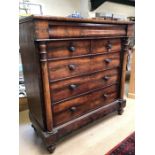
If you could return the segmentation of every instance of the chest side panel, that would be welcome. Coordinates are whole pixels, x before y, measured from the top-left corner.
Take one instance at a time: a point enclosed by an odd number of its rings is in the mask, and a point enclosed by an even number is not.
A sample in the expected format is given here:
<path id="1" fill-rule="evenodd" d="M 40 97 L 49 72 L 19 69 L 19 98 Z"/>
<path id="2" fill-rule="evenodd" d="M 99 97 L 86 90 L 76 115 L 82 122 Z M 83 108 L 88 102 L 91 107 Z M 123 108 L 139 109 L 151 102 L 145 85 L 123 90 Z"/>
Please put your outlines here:
<path id="1" fill-rule="evenodd" d="M 42 87 L 41 80 L 40 69 L 39 58 L 37 50 L 35 47 L 34 42 L 34 33 L 33 29 L 34 27 L 33 22 L 29 21 L 29 22 L 20 23 L 19 29 L 20 33 L 18 34 L 20 34 L 19 38 L 20 40 L 19 45 L 20 43 L 20 49 L 22 61 L 24 77 L 24 79 L 28 101 L 30 112 L 41 127 L 41 128 L 45 129 L 44 113 L 43 112 L 44 108 L 43 104 Z"/>

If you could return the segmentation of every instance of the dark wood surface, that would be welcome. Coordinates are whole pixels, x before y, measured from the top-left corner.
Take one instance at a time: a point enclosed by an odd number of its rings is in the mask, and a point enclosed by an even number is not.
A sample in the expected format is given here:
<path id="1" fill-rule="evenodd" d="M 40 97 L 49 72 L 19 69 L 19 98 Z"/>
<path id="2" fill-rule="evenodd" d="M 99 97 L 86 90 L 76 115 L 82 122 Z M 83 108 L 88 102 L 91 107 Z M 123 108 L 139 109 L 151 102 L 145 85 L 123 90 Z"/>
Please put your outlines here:
<path id="1" fill-rule="evenodd" d="M 77 76 L 81 74 L 95 72 L 93 71 L 100 70 L 101 70 L 114 67 L 118 67 L 120 64 L 120 52 L 115 52 L 117 53 L 109 53 L 105 55 L 98 55 L 91 57 L 92 56 L 88 56 L 80 58 L 71 59 L 55 61 L 49 61 L 48 66 L 49 64 L 49 74 L 50 80 L 56 80 L 72 76 Z"/>
<path id="2" fill-rule="evenodd" d="M 92 54 L 93 53 L 99 53 L 112 52 L 116 52 L 121 50 L 121 39 L 119 38 L 117 39 L 104 39 L 96 40 L 92 40 L 91 45 Z"/>
<path id="3" fill-rule="evenodd" d="M 45 116 L 47 124 L 46 125 L 48 131 L 51 131 L 53 126 L 52 112 L 50 111 L 52 111 L 51 108 L 51 101 L 49 83 L 48 69 L 47 56 L 46 47 L 46 43 L 42 42 L 39 45 L 39 47 L 40 53 L 44 53 L 44 61 L 41 61 L 41 66 L 42 82 L 43 90 L 44 102 L 44 106 L 46 113 L 45 112 L 46 118 Z"/>
<path id="4" fill-rule="evenodd" d="M 125 35 L 126 31 L 125 32 L 125 27 L 124 25 L 118 26 L 120 25 L 105 25 L 98 27 L 90 25 L 91 26 L 75 26 L 77 25 L 71 26 L 51 25 L 51 27 L 49 27 L 49 38 L 62 38 L 79 37 L 85 37 L 102 36 L 114 36 L 112 35 L 118 36 Z"/>
<path id="5" fill-rule="evenodd" d="M 118 111 L 118 114 L 122 114 L 125 105 L 125 101 L 123 98 L 125 73 L 126 59 L 128 48 L 128 37 L 133 36 L 133 22 L 123 21 L 111 21 L 95 19 L 77 19 L 56 17 L 44 16 L 31 16 L 20 20 L 20 44 L 22 60 L 23 64 L 26 89 L 28 97 L 31 121 L 35 130 L 42 138 L 48 150 L 52 153 L 55 148 L 56 143 L 64 136 L 80 128 L 85 125 L 114 111 Z"/>
<path id="6" fill-rule="evenodd" d="M 96 24 L 98 23 L 115 24 L 134 24 L 134 22 L 130 21 L 125 21 L 127 20 L 121 21 L 108 20 L 100 19 L 84 18 L 85 19 L 76 18 L 60 17 L 53 16 L 37 15 L 32 15 L 27 17 L 26 17 L 22 19 L 20 19 L 20 23 L 26 22 L 33 19 L 36 20 L 52 21 L 69 22 L 84 23 L 92 23 Z"/>
<path id="7" fill-rule="evenodd" d="M 112 102 L 118 98 L 118 93 L 117 88 L 118 90 L 118 85 L 113 85 L 106 88 L 88 94 L 71 100 L 54 105 L 53 109 L 54 115 L 54 125 L 56 125 L 61 124 L 73 119 L 74 118 L 88 112 L 89 111 L 91 111 L 97 108 L 98 107 L 105 105 L 111 102 Z"/>
<path id="8" fill-rule="evenodd" d="M 83 127 L 88 124 L 93 122 L 98 119 L 100 119 L 105 116 L 111 113 L 116 111 L 121 108 L 125 107 L 126 103 L 125 100 L 116 100 L 116 101 L 101 107 L 86 114 L 80 117 L 76 118 L 75 119 L 57 127 L 51 132 L 46 132 L 41 129 L 38 125 L 36 121 L 32 116 L 30 113 L 30 119 L 32 122 L 35 129 L 35 130 L 39 136 L 43 139 L 44 143 L 46 146 L 49 152 L 52 153 L 55 149 L 56 144 L 61 140 L 61 138 Z"/>
<path id="9" fill-rule="evenodd" d="M 122 47 L 123 52 L 122 57 L 122 72 L 121 76 L 122 74 L 121 79 L 121 83 L 120 94 L 120 98 L 124 98 L 125 85 L 126 71 L 127 60 L 128 52 L 129 40 L 126 38 L 122 40 L 123 48 Z"/>
<path id="10" fill-rule="evenodd" d="M 119 69 L 117 68 L 113 68 L 115 69 L 107 70 L 95 73 L 88 75 L 86 75 L 69 79 L 63 80 L 57 82 L 51 83 L 50 87 L 51 89 L 52 94 L 53 102 L 56 102 L 64 99 L 70 97 L 76 96 L 76 95 L 84 93 L 94 89 L 100 88 L 104 86 L 109 84 L 118 82 L 119 80 Z"/>
<path id="11" fill-rule="evenodd" d="M 43 101 L 42 90 L 40 66 L 38 62 L 39 62 L 38 50 L 35 47 L 33 40 L 33 34 L 34 36 L 33 29 L 33 24 L 32 22 L 28 22 L 19 25 L 20 34 L 19 37 L 20 48 L 23 66 L 24 80 L 26 91 L 28 98 L 28 103 L 29 109 L 33 116 L 44 131 L 45 127 L 46 129 L 46 122 L 44 119 L 44 110 Z"/>
<path id="12" fill-rule="evenodd" d="M 48 42 L 47 46 L 48 56 L 49 59 L 65 57 L 70 57 L 71 59 L 71 57 L 83 55 L 90 54 L 90 40 L 75 41 L 73 40 L 71 41 L 62 41 L 52 42 Z"/>
<path id="13" fill-rule="evenodd" d="M 59 58 L 61 59 L 64 58 L 71 58 L 76 56 L 80 56 L 90 54 L 102 53 L 100 54 L 107 52 L 113 52 L 120 51 L 121 49 L 121 40 L 120 38 L 118 39 L 110 39 L 92 40 L 74 40 L 62 41 L 48 42 L 47 45 L 48 57 L 49 59 L 53 59 L 55 60 Z"/>

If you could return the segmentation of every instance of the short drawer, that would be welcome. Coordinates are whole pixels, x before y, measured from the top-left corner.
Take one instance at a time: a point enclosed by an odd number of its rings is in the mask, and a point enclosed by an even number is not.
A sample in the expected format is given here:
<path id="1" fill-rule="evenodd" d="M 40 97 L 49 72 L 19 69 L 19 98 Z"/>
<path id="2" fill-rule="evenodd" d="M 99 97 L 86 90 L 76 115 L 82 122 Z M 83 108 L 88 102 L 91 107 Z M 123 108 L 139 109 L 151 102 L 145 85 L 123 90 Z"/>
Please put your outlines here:
<path id="1" fill-rule="evenodd" d="M 53 102 L 55 102 L 60 101 L 64 99 L 72 97 L 92 90 L 95 89 L 101 88 L 107 85 L 114 83 L 118 83 L 119 79 L 119 68 L 116 68 L 104 71 L 103 71 L 96 73 L 94 73 L 90 75 L 86 75 L 69 79 L 64 80 L 52 83 L 51 83 L 50 87 L 52 96 L 51 95 Z"/>
<path id="2" fill-rule="evenodd" d="M 92 40 L 91 44 L 92 46 L 91 45 L 92 49 L 92 53 L 99 53 L 112 52 L 116 52 L 121 51 L 121 39 L 103 39 L 99 40 Z"/>
<path id="3" fill-rule="evenodd" d="M 57 104 L 53 106 L 54 120 L 54 125 L 56 126 L 62 124 L 71 120 L 88 112 L 98 108 L 114 101 L 118 98 L 118 85 L 114 85 L 110 86 L 101 90 L 91 93 L 88 94 L 74 99 Z"/>
<path id="4" fill-rule="evenodd" d="M 49 69 L 49 74 L 50 80 L 56 80 L 65 79 L 63 78 L 78 76 L 83 74 L 90 73 L 98 71 L 108 69 L 106 68 L 118 67 L 120 64 L 120 52 L 115 52 L 117 53 L 110 53 L 105 55 L 91 56 L 84 57 L 78 58 L 70 59 L 55 61 L 51 61 L 48 63 Z"/>
<path id="5" fill-rule="evenodd" d="M 49 42 L 47 43 L 48 59 L 60 58 L 67 57 L 71 57 L 76 56 L 89 54 L 90 52 L 90 40 L 74 41 L 74 40 L 72 41 L 55 41 Z"/>

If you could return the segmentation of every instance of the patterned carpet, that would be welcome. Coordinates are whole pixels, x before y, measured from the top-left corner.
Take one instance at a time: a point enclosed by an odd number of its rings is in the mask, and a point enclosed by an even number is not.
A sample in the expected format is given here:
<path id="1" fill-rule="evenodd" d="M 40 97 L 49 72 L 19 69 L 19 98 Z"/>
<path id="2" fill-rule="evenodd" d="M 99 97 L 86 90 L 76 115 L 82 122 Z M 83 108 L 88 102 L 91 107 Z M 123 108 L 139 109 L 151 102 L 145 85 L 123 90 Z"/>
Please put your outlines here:
<path id="1" fill-rule="evenodd" d="M 135 132 L 134 132 L 130 135 L 117 145 L 111 150 L 107 153 L 105 154 L 108 155 L 135 155 Z"/>

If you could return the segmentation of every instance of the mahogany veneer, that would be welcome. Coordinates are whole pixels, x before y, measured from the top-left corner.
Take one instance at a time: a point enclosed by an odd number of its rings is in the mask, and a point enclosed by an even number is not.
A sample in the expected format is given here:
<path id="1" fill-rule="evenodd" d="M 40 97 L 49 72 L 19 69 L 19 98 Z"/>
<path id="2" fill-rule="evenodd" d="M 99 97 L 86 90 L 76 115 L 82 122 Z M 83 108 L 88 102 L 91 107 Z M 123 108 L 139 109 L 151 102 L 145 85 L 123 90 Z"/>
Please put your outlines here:
<path id="1" fill-rule="evenodd" d="M 129 42 L 128 38 L 132 36 L 134 23 L 125 21 L 109 21 L 90 19 L 79 19 L 58 17 L 42 16 L 31 16 L 20 20 L 20 45 L 23 67 L 25 83 L 28 99 L 30 114 L 30 119 L 35 130 L 42 138 L 49 152 L 53 152 L 56 144 L 62 137 L 80 128 L 85 125 L 94 121 L 114 111 L 118 111 L 118 114 L 122 114 L 126 102 L 123 98 L 124 90 L 125 72 L 128 48 Z"/>

